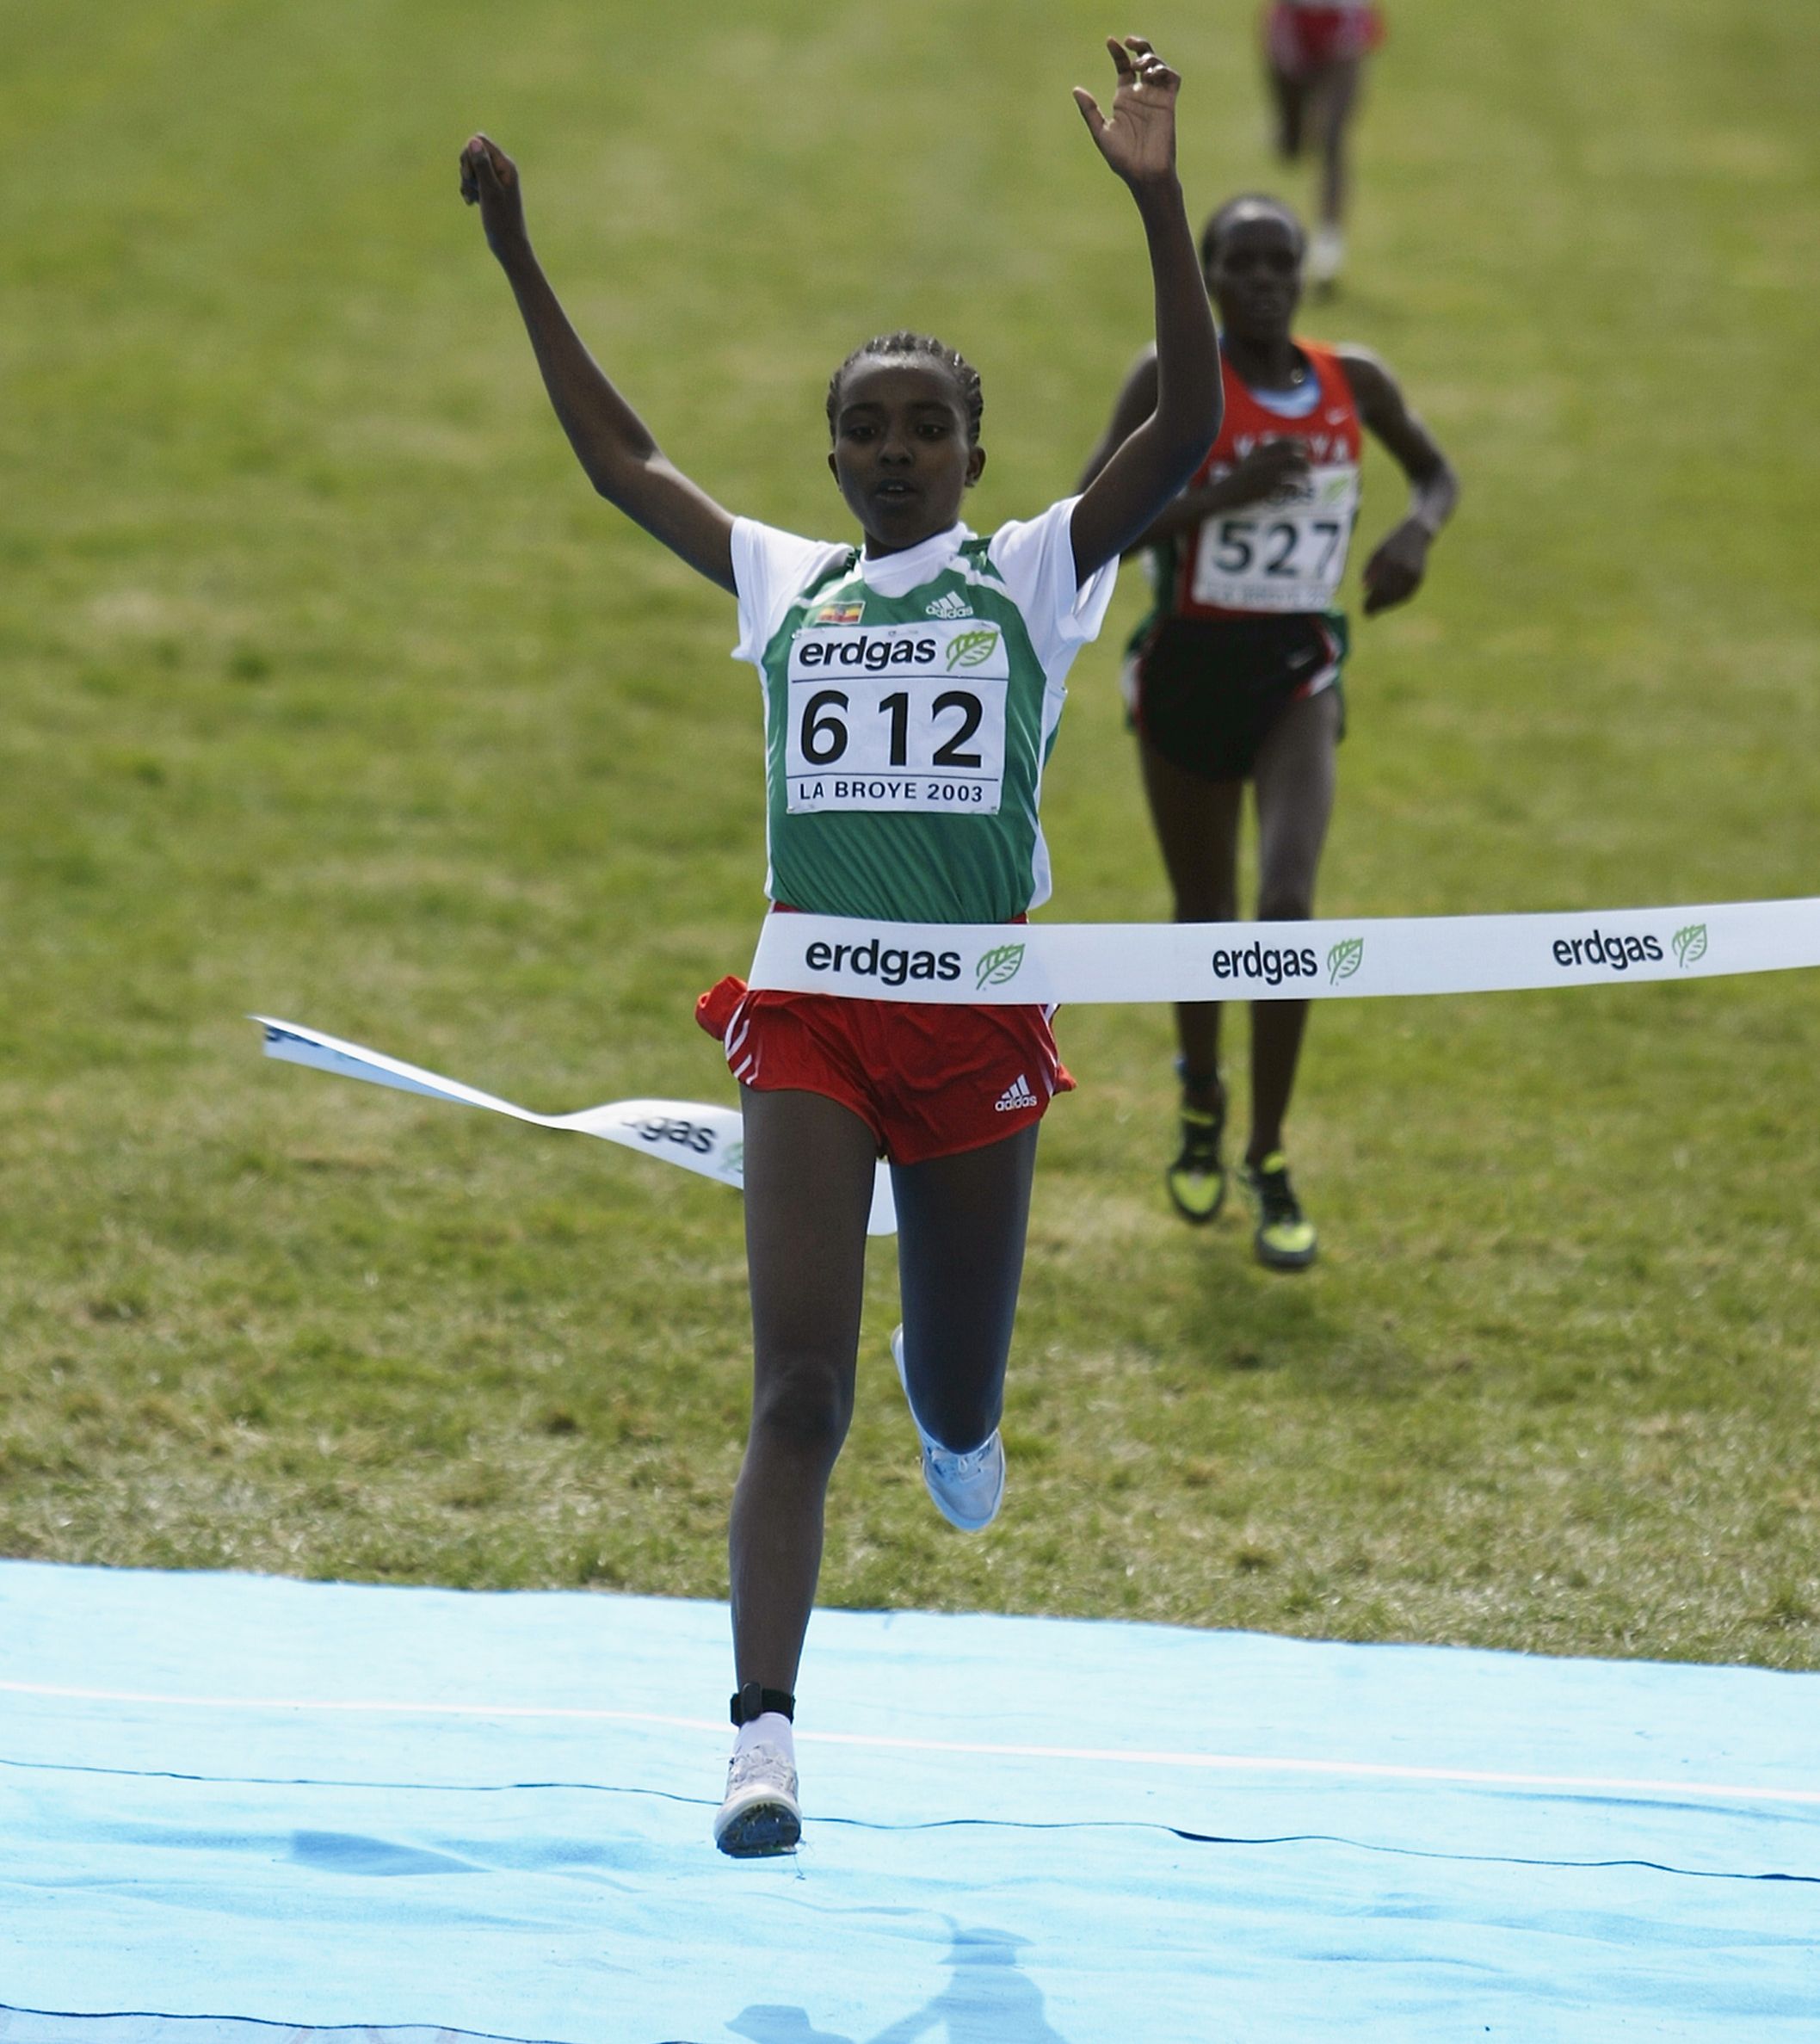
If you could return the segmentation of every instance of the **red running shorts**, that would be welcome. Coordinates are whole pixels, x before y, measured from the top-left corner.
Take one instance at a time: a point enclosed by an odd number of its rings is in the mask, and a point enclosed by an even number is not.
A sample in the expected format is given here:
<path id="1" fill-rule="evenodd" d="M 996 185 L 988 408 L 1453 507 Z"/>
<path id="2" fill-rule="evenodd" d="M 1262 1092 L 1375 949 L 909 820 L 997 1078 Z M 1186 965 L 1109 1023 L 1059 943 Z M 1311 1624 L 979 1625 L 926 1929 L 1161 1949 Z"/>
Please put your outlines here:
<path id="1" fill-rule="evenodd" d="M 1376 5 L 1313 5 L 1293 3 L 1293 0 L 1275 0 L 1265 11 L 1263 33 L 1267 54 L 1273 68 L 1286 77 L 1302 78 L 1333 63 L 1361 58 L 1374 51 L 1384 41 L 1387 28 L 1382 9 Z"/>
<path id="2" fill-rule="evenodd" d="M 730 1069 L 743 1086 L 759 1090 L 802 1090 L 834 1100 L 858 1115 L 873 1130 L 880 1155 L 908 1165 L 984 1146 L 1040 1120 L 1052 1096 L 1072 1090 L 1076 1083 L 1060 1061 L 1046 1007 L 972 1007 L 864 1000 L 750 988 L 731 976 L 699 997 L 697 1023 L 724 1044 Z"/>

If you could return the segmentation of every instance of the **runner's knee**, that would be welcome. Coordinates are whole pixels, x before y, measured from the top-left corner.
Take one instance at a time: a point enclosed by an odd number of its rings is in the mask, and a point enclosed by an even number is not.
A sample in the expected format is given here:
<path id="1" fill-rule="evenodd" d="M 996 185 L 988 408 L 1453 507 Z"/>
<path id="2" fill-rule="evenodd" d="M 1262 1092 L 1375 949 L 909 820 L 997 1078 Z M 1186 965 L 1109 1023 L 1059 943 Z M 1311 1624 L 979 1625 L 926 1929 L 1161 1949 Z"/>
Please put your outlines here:
<path id="1" fill-rule="evenodd" d="M 916 1416 L 923 1430 L 950 1453 L 970 1454 L 988 1441 L 1001 1417 L 1002 1399 L 996 1389 L 990 1398 L 947 1386 L 927 1392 L 919 1387 L 916 1394 Z"/>
<path id="2" fill-rule="evenodd" d="M 1216 887 L 1198 886 L 1174 890 L 1173 919 L 1178 923 L 1229 922 L 1237 919 L 1236 893 Z"/>
<path id="3" fill-rule="evenodd" d="M 752 1431 L 795 1452 L 824 1459 L 830 1465 L 841 1448 L 850 1423 L 853 1406 L 852 1372 L 841 1360 L 799 1352 L 780 1358 L 768 1356 L 762 1368 L 753 1399 Z"/>
<path id="4" fill-rule="evenodd" d="M 972 1342 L 950 1337 L 941 1342 L 935 1354 L 920 1353 L 910 1382 L 912 1405 L 920 1427 L 947 1450 L 959 1454 L 971 1453 L 990 1438 L 1002 1415 L 1005 1353 L 983 1348 L 978 1339 Z"/>
<path id="5" fill-rule="evenodd" d="M 1311 919 L 1313 912 L 1312 888 L 1299 880 L 1268 882 L 1260 890 L 1258 920 L 1269 922 L 1294 922 Z"/>

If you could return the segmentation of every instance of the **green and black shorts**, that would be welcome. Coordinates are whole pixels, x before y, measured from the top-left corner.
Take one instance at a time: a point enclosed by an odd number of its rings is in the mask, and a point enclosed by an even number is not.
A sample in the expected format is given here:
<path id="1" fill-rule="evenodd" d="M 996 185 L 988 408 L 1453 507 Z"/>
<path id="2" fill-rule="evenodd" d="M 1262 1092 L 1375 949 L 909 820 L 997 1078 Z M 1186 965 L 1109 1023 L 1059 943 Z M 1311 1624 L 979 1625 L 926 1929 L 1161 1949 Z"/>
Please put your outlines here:
<path id="1" fill-rule="evenodd" d="M 1249 779 L 1264 738 L 1292 704 L 1330 689 L 1339 694 L 1348 643 L 1348 621 L 1339 614 L 1258 614 L 1217 618 L 1163 617 L 1148 620 L 1129 644 L 1124 673 L 1125 698 L 1131 724 L 1174 765 L 1206 779 L 1220 781 Z"/>

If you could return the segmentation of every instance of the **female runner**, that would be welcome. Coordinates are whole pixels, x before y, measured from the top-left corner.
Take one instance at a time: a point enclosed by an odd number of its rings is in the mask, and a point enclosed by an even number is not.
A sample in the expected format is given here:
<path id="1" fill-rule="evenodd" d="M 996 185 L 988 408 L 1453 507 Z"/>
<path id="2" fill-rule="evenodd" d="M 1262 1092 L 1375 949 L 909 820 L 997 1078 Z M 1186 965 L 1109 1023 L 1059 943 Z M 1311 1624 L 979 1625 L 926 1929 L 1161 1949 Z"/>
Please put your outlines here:
<path id="1" fill-rule="evenodd" d="M 777 908 L 907 921 L 1017 919 L 1049 891 L 1036 803 L 1070 663 L 1101 621 L 1119 559 L 1188 480 L 1218 429 L 1218 347 L 1174 165 L 1177 76 L 1141 38 L 1110 43 L 1118 84 L 1109 115 L 1083 90 L 1075 96 L 1095 143 L 1135 197 L 1152 262 L 1157 335 L 1150 403 L 1085 493 L 978 540 L 959 522 L 963 497 L 984 467 L 978 376 L 941 343 L 905 332 L 867 342 L 837 368 L 829 390 L 830 466 L 862 544 L 813 542 L 732 516 L 673 466 L 575 334 L 530 250 L 516 166 L 483 135 L 464 148 L 461 183 L 515 293 L 553 406 L 598 491 L 738 602 L 738 656 L 758 666 L 766 707 L 770 895 Z M 853 1407 L 867 1221 L 876 1156 L 892 1162 L 904 1323 L 892 1343 L 935 1503 L 955 1525 L 977 1530 L 996 1515 L 1005 1480 L 999 1424 L 1039 1124 L 1052 1093 L 1068 1087 L 1044 1010 L 942 1008 L 762 993 L 725 981 L 700 1007 L 742 1085 L 755 1380 L 750 1431 L 729 1530 L 737 1733 L 715 1840 L 736 1856 L 791 1850 L 801 1830 L 791 1725 L 797 1670 L 819 1567 L 825 1491 Z"/>
<path id="2" fill-rule="evenodd" d="M 1358 103 L 1366 57 L 1381 45 L 1386 30 L 1379 0 L 1271 0 L 1263 19 L 1264 56 L 1276 120 L 1277 146 L 1286 160 L 1297 159 L 1311 127 L 1321 160 L 1320 213 L 1309 256 L 1310 280 L 1317 291 L 1330 290 L 1336 282 L 1344 257 L 1344 219 L 1349 191 L 1348 134 Z"/>
<path id="3" fill-rule="evenodd" d="M 1126 681 L 1148 799 L 1181 921 L 1231 921 L 1237 915 L 1237 843 L 1245 781 L 1254 785 L 1259 836 L 1259 918 L 1306 919 L 1334 795 L 1335 751 L 1344 725 L 1341 677 L 1348 642 L 1347 621 L 1333 608 L 1357 511 L 1362 425 L 1384 444 L 1411 481 L 1410 507 L 1362 571 L 1367 616 L 1408 600 L 1423 582 L 1429 546 L 1457 502 L 1457 477 L 1381 361 L 1359 347 L 1324 348 L 1291 334 L 1301 287 L 1304 235 L 1295 215 L 1274 199 L 1245 195 L 1221 207 L 1203 229 L 1201 252 L 1206 286 L 1218 311 L 1225 398 L 1222 433 L 1188 488 L 1137 542 L 1151 550 L 1157 605 L 1132 640 Z M 1251 1121 L 1242 1180 L 1256 1205 L 1255 1255 L 1268 1268 L 1294 1271 L 1314 1262 L 1317 1242 L 1292 1189 L 1281 1139 L 1308 1010 L 1305 1000 L 1254 1003 L 1251 1039 Z M 1221 1146 L 1227 1097 L 1218 1075 L 1219 1004 L 1191 1003 L 1176 1008 L 1182 1097 L 1181 1151 L 1166 1174 L 1172 1201 L 1190 1222 L 1212 1222 L 1226 1192 Z M 1132 426 L 1156 401 L 1155 353 L 1148 349 L 1132 369 L 1083 484 L 1089 488 Z"/>

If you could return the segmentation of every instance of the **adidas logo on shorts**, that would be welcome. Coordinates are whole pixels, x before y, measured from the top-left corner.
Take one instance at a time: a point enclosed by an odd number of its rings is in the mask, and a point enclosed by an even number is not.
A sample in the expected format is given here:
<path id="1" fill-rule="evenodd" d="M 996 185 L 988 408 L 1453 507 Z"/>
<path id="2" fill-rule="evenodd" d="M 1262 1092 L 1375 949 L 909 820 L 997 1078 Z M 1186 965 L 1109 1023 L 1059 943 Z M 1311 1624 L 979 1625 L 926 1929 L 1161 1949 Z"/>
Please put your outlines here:
<path id="1" fill-rule="evenodd" d="M 995 1111 L 1003 1113 L 1016 1111 L 1038 1105 L 1038 1098 L 1030 1089 L 1025 1074 L 1021 1072 L 995 1103 Z"/>
<path id="2" fill-rule="evenodd" d="M 937 597 L 926 606 L 926 614 L 943 620 L 971 619 L 973 614 L 967 599 L 958 591 L 949 591 Z"/>

